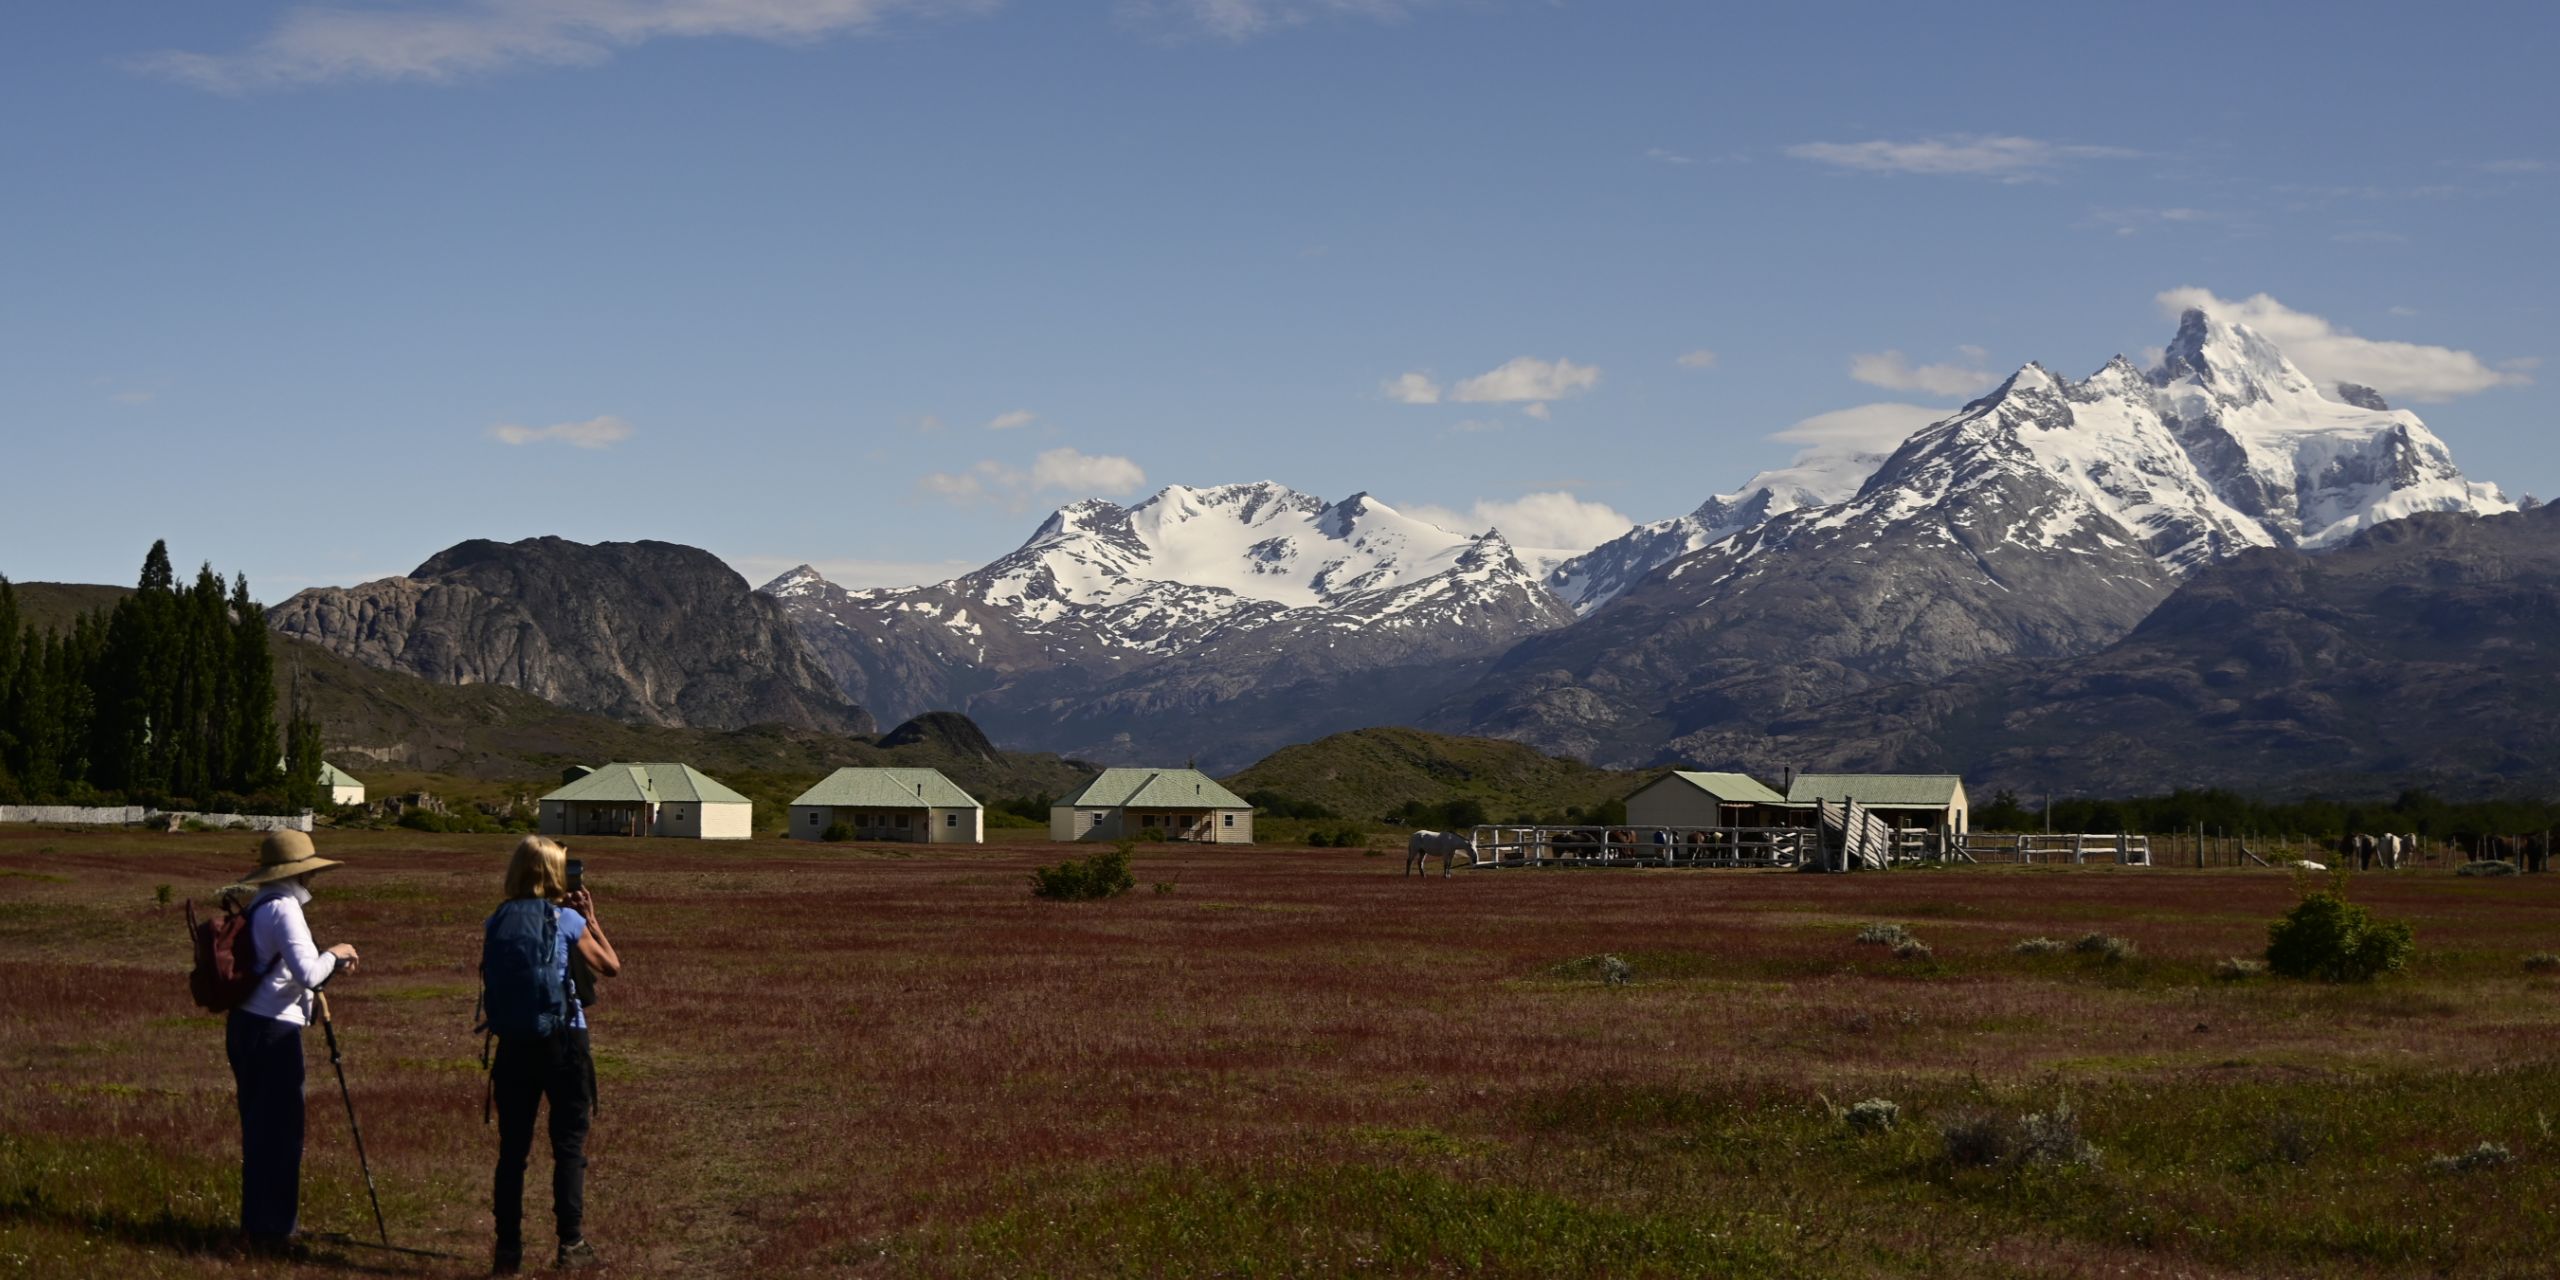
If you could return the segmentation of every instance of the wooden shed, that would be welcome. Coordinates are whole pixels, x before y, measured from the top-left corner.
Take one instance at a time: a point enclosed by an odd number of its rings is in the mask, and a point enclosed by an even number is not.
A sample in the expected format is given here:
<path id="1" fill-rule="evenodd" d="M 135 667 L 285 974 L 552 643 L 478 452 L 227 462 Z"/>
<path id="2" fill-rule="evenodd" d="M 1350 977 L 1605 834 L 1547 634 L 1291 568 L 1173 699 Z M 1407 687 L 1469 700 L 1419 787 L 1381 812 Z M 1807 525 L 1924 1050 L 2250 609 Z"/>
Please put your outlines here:
<path id="1" fill-rule="evenodd" d="M 1787 825 L 1787 798 L 1751 777 L 1737 773 L 1675 770 L 1665 773 L 1629 795 L 1625 801 L 1628 825 L 1639 827 L 1732 828 Z"/>
<path id="2" fill-rule="evenodd" d="M 1898 830 L 1926 830 L 1944 836 L 1960 835 L 1969 829 L 1969 802 L 1960 776 L 1953 775 L 1843 774 L 1806 774 L 1795 777 L 1785 797 L 1789 805 L 1809 812 L 1819 801 L 1838 805 L 1850 800 Z"/>
<path id="3" fill-rule="evenodd" d="M 851 839 L 939 843 L 982 843 L 984 838 L 983 808 L 979 802 L 937 770 L 926 768 L 846 768 L 840 768 L 792 801 L 787 835 L 792 839 L 819 840 L 840 824 Z"/>

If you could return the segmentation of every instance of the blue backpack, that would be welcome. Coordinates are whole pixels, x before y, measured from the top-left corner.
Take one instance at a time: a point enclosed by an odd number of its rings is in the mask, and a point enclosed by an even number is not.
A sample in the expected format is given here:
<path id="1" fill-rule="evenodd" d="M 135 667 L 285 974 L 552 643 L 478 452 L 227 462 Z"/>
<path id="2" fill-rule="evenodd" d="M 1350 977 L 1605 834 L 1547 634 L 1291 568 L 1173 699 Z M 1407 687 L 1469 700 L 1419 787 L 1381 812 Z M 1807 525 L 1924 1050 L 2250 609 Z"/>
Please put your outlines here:
<path id="1" fill-rule="evenodd" d="M 560 951 L 559 908 L 538 898 L 509 899 L 486 921 L 481 969 L 484 983 L 483 1006 L 486 1030 L 501 1038 L 545 1038 L 570 1025 L 569 996 L 563 975 L 556 968 Z"/>

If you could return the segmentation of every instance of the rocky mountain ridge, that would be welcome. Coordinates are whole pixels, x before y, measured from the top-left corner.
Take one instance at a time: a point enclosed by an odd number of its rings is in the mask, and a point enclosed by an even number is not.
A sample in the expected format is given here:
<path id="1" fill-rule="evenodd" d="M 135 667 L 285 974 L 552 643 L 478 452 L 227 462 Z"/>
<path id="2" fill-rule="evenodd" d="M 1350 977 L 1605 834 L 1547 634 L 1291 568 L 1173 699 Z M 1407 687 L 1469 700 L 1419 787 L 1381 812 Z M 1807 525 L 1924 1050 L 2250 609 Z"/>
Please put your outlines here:
<path id="1" fill-rule="evenodd" d="M 404 671 L 440 684 L 505 684 L 565 707 L 639 724 L 710 728 L 776 723 L 837 733 L 869 732 L 869 713 L 848 701 L 808 649 L 780 603 L 752 592 L 742 578 L 706 551 L 660 542 L 581 544 L 549 536 L 510 543 L 470 540 L 432 556 L 409 574 L 350 587 L 309 589 L 268 610 L 273 629 L 377 668 Z"/>

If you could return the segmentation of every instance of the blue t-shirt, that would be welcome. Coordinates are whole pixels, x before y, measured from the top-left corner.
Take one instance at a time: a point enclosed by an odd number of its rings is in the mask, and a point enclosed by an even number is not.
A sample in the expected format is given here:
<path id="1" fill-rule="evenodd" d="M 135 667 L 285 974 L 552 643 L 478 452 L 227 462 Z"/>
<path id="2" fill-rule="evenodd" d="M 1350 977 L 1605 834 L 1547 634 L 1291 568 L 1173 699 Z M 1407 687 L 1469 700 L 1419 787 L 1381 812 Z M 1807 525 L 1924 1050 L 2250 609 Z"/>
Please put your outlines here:
<path id="1" fill-rule="evenodd" d="M 564 985 L 568 980 L 568 961 L 569 949 L 574 946 L 586 930 L 588 924 L 579 912 L 564 907 L 559 910 L 558 930 L 559 946 L 554 962 L 557 977 Z M 582 1030 L 587 1026 L 582 1006 L 573 996 L 569 1001 L 569 1027 Z"/>

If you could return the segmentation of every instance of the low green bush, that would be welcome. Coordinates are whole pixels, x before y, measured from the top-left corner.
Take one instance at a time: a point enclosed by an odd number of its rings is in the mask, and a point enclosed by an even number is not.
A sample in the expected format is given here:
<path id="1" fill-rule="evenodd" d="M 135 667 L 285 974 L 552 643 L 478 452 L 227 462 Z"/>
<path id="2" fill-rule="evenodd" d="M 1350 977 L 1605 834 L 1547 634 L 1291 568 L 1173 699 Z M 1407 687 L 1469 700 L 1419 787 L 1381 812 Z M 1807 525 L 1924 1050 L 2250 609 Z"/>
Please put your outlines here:
<path id="1" fill-rule="evenodd" d="M 1082 901 L 1106 899 L 1126 893 L 1134 887 L 1135 881 L 1130 869 L 1132 842 L 1122 841 L 1109 850 L 1098 852 L 1082 860 L 1070 859 L 1053 866 L 1036 868 L 1031 874 L 1033 895 L 1041 898 L 1065 901 Z"/>
<path id="2" fill-rule="evenodd" d="M 854 838 L 854 829 L 848 824 L 838 820 L 829 824 L 820 835 L 823 842 L 845 842 Z"/>
<path id="3" fill-rule="evenodd" d="M 1856 943 L 1889 947 L 1898 947 L 1915 939 L 1902 924 L 1877 922 L 1862 926 L 1855 938 Z"/>
<path id="4" fill-rule="evenodd" d="M 2364 982 L 2404 968 L 2414 949 L 2413 933 L 2407 922 L 2376 919 L 2362 906 L 2347 901 L 2341 882 L 2330 889 L 2311 892 L 2281 919 L 2270 926 L 2266 963 L 2273 972 L 2287 977 L 2335 982 Z"/>
<path id="5" fill-rule="evenodd" d="M 2069 949 L 2067 944 L 2057 939 L 2038 936 L 2018 942 L 2011 948 L 2014 954 L 2033 956 L 2057 954 Z"/>

